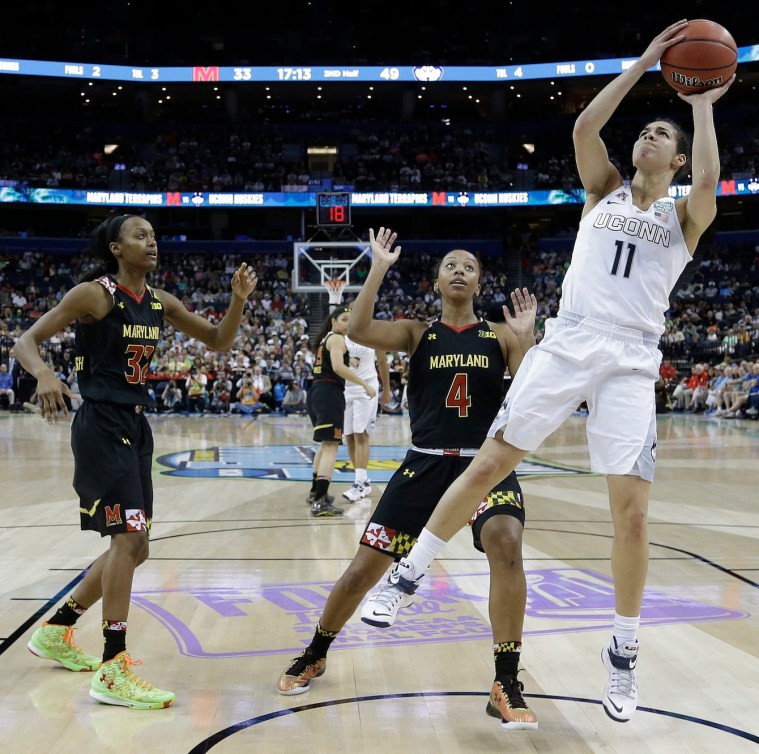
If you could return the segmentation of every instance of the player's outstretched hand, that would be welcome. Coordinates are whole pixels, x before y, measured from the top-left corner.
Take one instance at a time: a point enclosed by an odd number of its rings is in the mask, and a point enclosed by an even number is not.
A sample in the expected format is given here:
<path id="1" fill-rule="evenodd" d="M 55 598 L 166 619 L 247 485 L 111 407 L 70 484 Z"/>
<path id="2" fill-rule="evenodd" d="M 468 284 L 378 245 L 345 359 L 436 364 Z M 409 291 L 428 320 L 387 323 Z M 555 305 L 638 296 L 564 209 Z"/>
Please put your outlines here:
<path id="1" fill-rule="evenodd" d="M 647 69 L 653 67 L 661 58 L 666 49 L 685 38 L 683 32 L 687 26 L 687 20 L 683 19 L 670 25 L 662 32 L 654 38 L 639 59 L 645 65 Z"/>
<path id="2" fill-rule="evenodd" d="M 257 281 L 257 277 L 254 269 L 243 262 L 233 275 L 231 283 L 233 294 L 244 300 L 246 300 L 256 287 Z"/>
<path id="3" fill-rule="evenodd" d="M 376 235 L 371 227 L 369 230 L 370 246 L 372 251 L 372 258 L 373 262 L 383 262 L 389 267 L 397 261 L 401 251 L 401 246 L 391 249 L 397 238 L 397 233 L 393 232 L 388 228 L 380 227 Z"/>
<path id="4" fill-rule="evenodd" d="M 505 319 L 510 328 L 518 335 L 532 333 L 534 329 L 537 311 L 537 301 L 534 294 L 530 294 L 526 287 L 521 289 L 517 288 L 511 294 L 511 300 L 514 311 L 514 316 L 510 313 L 508 306 L 504 305 L 503 310 Z"/>
<path id="5" fill-rule="evenodd" d="M 694 105 L 700 100 L 711 102 L 712 104 L 725 94 L 736 78 L 736 74 L 734 74 L 726 83 L 720 87 L 716 87 L 700 92 L 689 94 L 679 92 L 677 93 L 680 98 L 689 104 Z"/>

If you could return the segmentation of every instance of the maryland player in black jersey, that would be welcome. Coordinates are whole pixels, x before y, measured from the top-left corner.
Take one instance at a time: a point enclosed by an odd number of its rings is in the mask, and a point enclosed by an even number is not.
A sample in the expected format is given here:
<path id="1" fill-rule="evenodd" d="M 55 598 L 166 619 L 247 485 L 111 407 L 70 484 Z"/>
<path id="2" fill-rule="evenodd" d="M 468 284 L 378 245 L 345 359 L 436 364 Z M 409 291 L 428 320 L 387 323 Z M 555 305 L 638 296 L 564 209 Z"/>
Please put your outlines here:
<path id="1" fill-rule="evenodd" d="M 324 674 L 329 645 L 388 567 L 408 552 L 423 529 L 442 493 L 468 466 L 483 441 L 503 399 L 505 368 L 514 376 L 525 353 L 534 343 L 536 300 L 526 290 L 513 292 L 514 316 L 504 307 L 505 323 L 480 321 L 474 312 L 473 299 L 479 293 L 482 270 L 476 257 L 466 250 L 454 250 L 443 256 L 435 276 L 434 288 L 442 299 L 441 318 L 430 325 L 414 320 L 381 321 L 373 319 L 374 299 L 388 269 L 397 259 L 401 248 L 390 251 L 397 235 L 382 227 L 376 236 L 370 231 L 373 266 L 352 308 L 348 337 L 371 348 L 409 353 L 408 403 L 413 446 L 388 484 L 362 536 L 355 558 L 332 590 L 309 647 L 280 675 L 278 692 L 288 695 L 306 692 L 312 679 Z M 495 677 L 487 710 L 508 728 L 537 728 L 537 718 L 523 700 L 521 683 L 517 679 L 527 592 L 521 552 L 525 502 L 514 472 L 495 486 L 482 502 L 470 521 L 475 547 L 486 553 L 491 570 L 489 611 L 494 637 Z M 362 620 L 374 625 L 385 625 L 383 615 L 362 613 Z"/>
<path id="2" fill-rule="evenodd" d="M 83 276 L 58 305 L 40 318 L 17 342 L 13 352 L 25 369 L 36 378 L 42 418 L 54 424 L 67 412 L 62 393 L 71 394 L 40 356 L 39 345 L 75 321 L 76 369 L 83 402 L 72 423 L 71 440 L 75 463 L 74 486 L 80 500 L 81 527 L 110 537 L 109 549 L 94 562 L 65 604 L 33 634 L 27 647 L 37 656 L 58 661 L 70 670 L 95 671 L 89 695 L 103 703 L 140 709 L 158 709 L 172 705 L 175 693 L 162 690 L 135 675 L 126 646 L 126 630 L 134 569 L 148 558 L 153 499 L 151 474 L 153 439 L 144 411 L 152 402 L 146 386 L 146 377 L 164 322 L 220 352 L 230 350 L 237 333 L 246 299 L 256 287 L 255 271 L 243 263 L 231 278 L 232 295 L 228 311 L 218 325 L 188 311 L 173 294 L 147 286 L 145 277 L 157 267 L 158 252 L 155 233 L 150 223 L 137 215 L 120 215 L 103 222 L 93 234 L 92 252 L 104 264 Z M 102 659 L 84 653 L 73 641 L 73 627 L 78 618 L 101 597 L 104 643 Z"/>
<path id="3" fill-rule="evenodd" d="M 344 510 L 333 505 L 335 497 L 328 495 L 343 431 L 345 407 L 344 389 L 346 380 L 362 386 L 370 397 L 376 396 L 376 390 L 349 368 L 349 356 L 345 338 L 351 310 L 346 306 L 338 306 L 327 315 L 317 336 L 317 344 L 313 372 L 313 381 L 307 393 L 306 407 L 314 429 L 313 439 L 321 445 L 314 458 L 312 487 L 307 501 L 311 507 L 311 515 L 317 517 L 332 517 L 342 515 Z"/>

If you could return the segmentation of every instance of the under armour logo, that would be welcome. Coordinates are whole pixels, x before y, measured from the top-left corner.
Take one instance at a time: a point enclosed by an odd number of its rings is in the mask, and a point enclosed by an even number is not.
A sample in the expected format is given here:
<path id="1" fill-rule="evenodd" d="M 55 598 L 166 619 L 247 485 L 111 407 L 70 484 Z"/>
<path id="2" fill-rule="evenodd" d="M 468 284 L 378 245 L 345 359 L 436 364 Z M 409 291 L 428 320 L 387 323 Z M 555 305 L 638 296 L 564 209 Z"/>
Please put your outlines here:
<path id="1" fill-rule="evenodd" d="M 408 477 L 411 478 L 414 476 L 415 472 L 416 471 L 412 471 L 407 468 L 403 470 L 403 475 Z"/>
<path id="2" fill-rule="evenodd" d="M 122 437 L 121 439 L 123 444 L 128 445 L 130 445 L 131 444 L 129 439 L 127 438 Z"/>
<path id="3" fill-rule="evenodd" d="M 434 333 L 429 333 L 428 336 L 428 340 L 436 340 L 436 334 Z"/>

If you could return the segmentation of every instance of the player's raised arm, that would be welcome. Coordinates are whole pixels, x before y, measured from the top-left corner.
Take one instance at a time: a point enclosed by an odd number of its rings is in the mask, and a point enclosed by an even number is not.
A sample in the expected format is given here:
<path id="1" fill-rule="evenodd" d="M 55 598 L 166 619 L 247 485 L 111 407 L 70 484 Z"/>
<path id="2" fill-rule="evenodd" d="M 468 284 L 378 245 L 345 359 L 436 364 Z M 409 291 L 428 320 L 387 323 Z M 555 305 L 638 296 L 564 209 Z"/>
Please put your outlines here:
<path id="1" fill-rule="evenodd" d="M 378 320 L 373 317 L 376 297 L 387 272 L 400 256 L 401 246 L 393 247 L 398 235 L 389 228 L 380 227 L 376 235 L 373 229 L 369 230 L 372 259 L 371 268 L 358 296 L 351 306 L 351 313 L 348 330 L 348 337 L 356 342 L 374 349 L 412 353 L 424 328 L 421 322 L 409 320 L 401 320 L 390 322 Z"/>

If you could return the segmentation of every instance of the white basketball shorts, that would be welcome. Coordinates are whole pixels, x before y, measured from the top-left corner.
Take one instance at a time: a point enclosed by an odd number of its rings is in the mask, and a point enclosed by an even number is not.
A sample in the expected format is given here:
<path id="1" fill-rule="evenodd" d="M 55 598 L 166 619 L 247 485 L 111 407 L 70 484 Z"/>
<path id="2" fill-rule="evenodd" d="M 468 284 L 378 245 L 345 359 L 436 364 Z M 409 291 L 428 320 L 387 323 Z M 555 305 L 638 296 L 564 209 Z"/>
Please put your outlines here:
<path id="1" fill-rule="evenodd" d="M 359 386 L 353 386 L 345 391 L 346 406 L 344 420 L 343 436 L 364 433 L 371 434 L 375 428 L 378 409 L 379 392 L 378 385 L 373 385 L 377 392 L 374 398 L 369 398 L 364 389 Z"/>
<path id="2" fill-rule="evenodd" d="M 522 450 L 533 451 L 586 401 L 589 412 L 586 428 L 592 471 L 604 474 L 635 475 L 652 482 L 656 448 L 656 424 L 654 385 L 658 378 L 661 355 L 658 349 L 659 336 L 562 311 L 557 318 L 547 320 L 545 338 L 527 353 L 511 385 L 506 399 L 487 434 L 492 438 L 502 429 L 504 440 Z"/>

